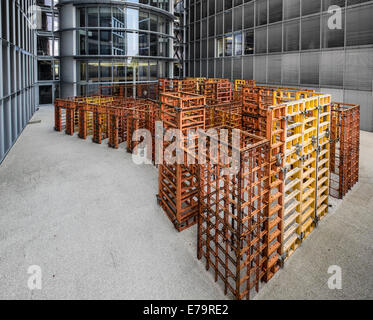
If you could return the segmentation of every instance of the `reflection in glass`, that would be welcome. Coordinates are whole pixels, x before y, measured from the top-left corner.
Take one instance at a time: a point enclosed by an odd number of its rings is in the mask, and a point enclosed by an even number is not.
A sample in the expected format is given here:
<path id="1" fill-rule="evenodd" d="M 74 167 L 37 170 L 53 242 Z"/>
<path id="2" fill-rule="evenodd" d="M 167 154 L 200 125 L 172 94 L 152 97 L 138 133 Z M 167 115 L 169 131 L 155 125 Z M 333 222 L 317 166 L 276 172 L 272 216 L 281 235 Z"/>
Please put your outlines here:
<path id="1" fill-rule="evenodd" d="M 126 81 L 126 62 L 120 61 L 114 61 L 113 64 L 113 81 L 116 82 L 122 82 Z"/>
<path id="2" fill-rule="evenodd" d="M 245 32 L 245 36 L 244 53 L 246 55 L 255 53 L 254 52 L 254 32 L 253 30 L 249 30 Z"/>
<path id="3" fill-rule="evenodd" d="M 100 7 L 100 26 L 103 27 L 111 27 L 112 25 L 111 11 L 111 7 Z"/>
<path id="4" fill-rule="evenodd" d="M 148 56 L 149 54 L 149 34 L 147 33 L 141 33 L 140 31 L 139 36 L 139 55 L 144 56 Z"/>
<path id="5" fill-rule="evenodd" d="M 111 39 L 111 31 L 100 31 L 100 55 L 111 55 L 111 46 L 112 48 Z"/>
<path id="6" fill-rule="evenodd" d="M 59 68 L 60 70 L 59 65 L 59 60 L 54 60 L 54 80 L 59 80 L 59 74 L 60 76 Z"/>
<path id="7" fill-rule="evenodd" d="M 86 80 L 87 74 L 87 66 L 86 62 L 80 62 L 80 73 L 79 71 L 80 77 L 80 81 L 86 81 L 87 79 Z"/>
<path id="8" fill-rule="evenodd" d="M 226 36 L 224 39 L 224 55 L 227 56 L 232 56 L 233 46 L 232 36 Z"/>
<path id="9" fill-rule="evenodd" d="M 91 8 L 87 8 L 88 26 L 89 27 L 97 27 L 98 25 L 98 8 L 96 7 L 89 7 Z"/>
<path id="10" fill-rule="evenodd" d="M 169 55 L 169 39 L 165 37 L 159 37 L 159 55 L 163 57 L 168 57 Z"/>
<path id="11" fill-rule="evenodd" d="M 150 80 L 157 80 L 157 62 L 155 61 L 150 61 L 149 64 L 149 70 Z"/>
<path id="12" fill-rule="evenodd" d="M 139 16 L 139 29 L 142 30 L 149 30 L 149 14 L 146 12 L 140 11 Z"/>
<path id="13" fill-rule="evenodd" d="M 223 57 L 223 38 L 219 38 L 216 40 L 217 48 L 217 53 L 216 51 L 217 57 Z"/>
<path id="14" fill-rule="evenodd" d="M 98 82 L 98 64 L 99 66 L 98 62 L 89 62 L 88 65 L 88 82 Z"/>
<path id="15" fill-rule="evenodd" d="M 158 25 L 157 16 L 150 14 L 150 30 L 153 31 L 158 31 Z"/>
<path id="16" fill-rule="evenodd" d="M 138 29 L 139 23 L 139 11 L 136 9 L 127 8 L 127 28 L 130 29 Z"/>
<path id="17" fill-rule="evenodd" d="M 101 62 L 100 65 L 100 82 L 112 82 L 112 63 L 110 62 Z"/>
<path id="18" fill-rule="evenodd" d="M 136 56 L 140 53 L 138 51 L 139 47 L 139 43 L 138 34 L 135 32 L 128 32 L 126 33 L 127 39 L 127 55 L 130 56 Z"/>
<path id="19" fill-rule="evenodd" d="M 113 35 L 113 55 L 124 55 L 126 54 L 125 47 L 125 32 L 123 31 L 119 31 L 113 30 L 112 37 Z"/>
<path id="20" fill-rule="evenodd" d="M 235 51 L 235 55 L 242 55 L 242 33 L 238 33 L 234 35 L 234 39 L 235 43 L 234 45 Z"/>
<path id="21" fill-rule="evenodd" d="M 98 32 L 96 31 L 88 31 L 88 54 L 91 55 L 98 55 Z"/>
<path id="22" fill-rule="evenodd" d="M 138 69 L 139 79 L 141 81 L 147 81 L 148 79 L 148 62 L 146 61 L 140 61 L 138 65 Z"/>

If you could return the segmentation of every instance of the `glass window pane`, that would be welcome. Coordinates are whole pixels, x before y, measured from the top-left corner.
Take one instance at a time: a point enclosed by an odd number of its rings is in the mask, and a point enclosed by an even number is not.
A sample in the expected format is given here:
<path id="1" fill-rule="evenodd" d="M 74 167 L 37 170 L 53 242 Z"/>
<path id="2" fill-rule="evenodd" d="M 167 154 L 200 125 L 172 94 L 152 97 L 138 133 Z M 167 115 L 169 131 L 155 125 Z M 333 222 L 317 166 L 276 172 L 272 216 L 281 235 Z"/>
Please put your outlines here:
<path id="1" fill-rule="evenodd" d="M 149 76 L 150 76 L 149 80 L 157 80 L 158 76 L 157 66 L 157 62 L 155 61 L 150 61 L 149 64 Z"/>
<path id="2" fill-rule="evenodd" d="M 98 25 L 98 8 L 96 7 L 89 7 L 88 9 L 87 7 L 88 23 L 88 27 L 97 27 Z"/>
<path id="3" fill-rule="evenodd" d="M 237 56 L 238 55 L 242 55 L 242 33 L 238 33 L 234 35 L 234 41 L 235 39 L 234 47 L 235 53 L 233 53 Z"/>
<path id="4" fill-rule="evenodd" d="M 301 76 L 300 80 L 301 84 L 308 85 L 318 85 L 319 83 L 319 66 L 320 68 L 319 57 L 320 53 L 318 52 L 313 52 L 311 53 L 302 53 L 301 56 L 301 61 L 300 66 L 301 72 Z"/>
<path id="5" fill-rule="evenodd" d="M 319 49 L 320 47 L 320 16 L 316 16 L 308 19 L 302 19 L 302 28 L 301 26 L 302 34 L 302 50 L 315 49 Z"/>
<path id="6" fill-rule="evenodd" d="M 86 49 L 86 31 L 84 30 L 79 30 L 78 33 L 78 53 L 81 55 L 85 55 L 87 54 Z"/>
<path id="7" fill-rule="evenodd" d="M 266 53 L 267 51 L 267 29 L 266 27 L 264 28 L 259 28 L 255 30 L 255 53 Z"/>
<path id="8" fill-rule="evenodd" d="M 323 0 L 323 11 L 327 11 L 330 6 L 336 5 L 340 7 L 344 7 L 345 5 L 345 0 Z"/>
<path id="9" fill-rule="evenodd" d="M 98 82 L 98 62 L 89 62 L 88 65 L 88 81 L 91 82 Z"/>
<path id="10" fill-rule="evenodd" d="M 142 30 L 149 30 L 149 14 L 146 12 L 140 11 L 139 16 L 139 29 Z"/>
<path id="11" fill-rule="evenodd" d="M 293 21 L 285 23 L 284 24 L 284 51 L 295 51 L 299 50 L 299 42 L 300 22 L 298 21 Z"/>
<path id="12" fill-rule="evenodd" d="M 139 13 L 138 9 L 127 8 L 127 28 L 130 29 L 138 29 L 139 23 Z"/>
<path id="13" fill-rule="evenodd" d="M 153 31 L 158 31 L 158 25 L 157 16 L 150 14 L 150 30 Z"/>
<path id="14" fill-rule="evenodd" d="M 200 21 L 196 22 L 195 27 L 195 36 L 196 40 L 199 40 L 200 39 L 201 31 L 200 26 L 200 22 L 198 22 Z"/>
<path id="15" fill-rule="evenodd" d="M 53 74 L 52 65 L 52 61 L 38 61 L 38 80 L 42 80 L 40 81 L 47 80 L 53 80 Z"/>
<path id="16" fill-rule="evenodd" d="M 103 27 L 111 27 L 112 25 L 111 11 L 111 7 L 100 7 L 100 26 Z"/>
<path id="17" fill-rule="evenodd" d="M 216 51 L 216 57 L 222 57 L 223 55 L 223 38 L 220 38 L 216 39 L 217 50 Z"/>
<path id="18" fill-rule="evenodd" d="M 160 56 L 169 57 L 169 38 L 165 37 L 159 37 L 158 42 L 159 40 L 159 54 Z"/>
<path id="19" fill-rule="evenodd" d="M 98 55 L 98 32 L 96 31 L 90 31 L 89 29 L 88 34 L 88 54 L 91 55 Z"/>
<path id="20" fill-rule="evenodd" d="M 224 19 L 224 32 L 227 33 L 231 32 L 232 30 L 232 12 L 231 10 L 227 12 L 225 12 Z"/>
<path id="21" fill-rule="evenodd" d="M 302 1 L 302 15 L 307 15 L 317 13 L 321 11 L 321 0 L 313 0 L 311 1 Z"/>
<path id="22" fill-rule="evenodd" d="M 113 27 L 120 28 L 125 28 L 125 9 L 121 7 L 117 6 L 116 6 L 112 8 L 113 12 Z"/>
<path id="23" fill-rule="evenodd" d="M 125 32 L 123 31 L 119 31 L 113 30 L 112 37 L 113 35 L 113 55 L 124 55 L 126 54 L 125 47 Z"/>
<path id="24" fill-rule="evenodd" d="M 242 7 L 239 7 L 234 9 L 234 30 L 237 31 L 242 29 Z"/>
<path id="25" fill-rule="evenodd" d="M 139 46 L 138 45 L 139 40 L 138 38 L 138 34 L 134 32 L 128 32 L 126 33 L 127 47 L 127 55 L 130 56 L 137 56 L 138 54 L 138 50 Z"/>
<path id="26" fill-rule="evenodd" d="M 209 58 L 213 58 L 214 56 L 214 38 L 210 38 L 209 40 L 208 38 L 208 56 Z"/>
<path id="27" fill-rule="evenodd" d="M 113 81 L 116 82 L 122 82 L 126 81 L 126 63 L 121 61 L 114 61 L 113 64 Z"/>
<path id="28" fill-rule="evenodd" d="M 150 56 L 157 56 L 158 54 L 157 50 L 159 49 L 157 49 L 158 43 L 158 39 L 157 35 L 153 34 L 150 34 Z"/>
<path id="29" fill-rule="evenodd" d="M 233 50 L 233 40 L 232 35 L 231 35 L 224 37 L 224 55 L 227 56 L 232 56 Z"/>
<path id="30" fill-rule="evenodd" d="M 80 68 L 79 73 L 80 77 L 80 81 L 85 81 L 87 80 L 86 76 L 87 78 L 87 63 L 85 62 L 80 62 Z"/>
<path id="31" fill-rule="evenodd" d="M 213 15 L 215 12 L 215 0 L 209 0 L 209 15 Z"/>
<path id="32" fill-rule="evenodd" d="M 349 46 L 362 45 L 366 45 L 373 44 L 373 4 L 368 6 L 359 7 L 353 8 L 348 8 L 347 15 L 347 26 L 346 45 Z"/>
<path id="33" fill-rule="evenodd" d="M 257 26 L 262 25 L 267 23 L 267 0 L 257 0 L 256 3 L 256 24 Z"/>
<path id="34" fill-rule="evenodd" d="M 148 33 L 141 33 L 140 31 L 139 36 L 139 55 L 144 56 L 148 56 L 149 54 L 149 37 Z"/>
<path id="35" fill-rule="evenodd" d="M 109 62 L 101 62 L 100 65 L 100 81 L 103 82 L 112 82 L 112 63 L 108 61 Z"/>
<path id="36" fill-rule="evenodd" d="M 251 3 L 245 4 L 244 9 L 244 28 L 250 28 L 254 26 L 254 4 L 253 2 Z"/>
<path id="37" fill-rule="evenodd" d="M 331 14 L 327 14 L 329 13 L 323 15 L 322 32 L 322 47 L 325 48 L 343 47 L 344 45 L 344 41 L 345 31 L 344 27 L 345 23 L 345 14 L 343 11 L 342 18 L 342 29 L 332 29 L 328 27 L 328 22 L 331 16 Z"/>
<path id="38" fill-rule="evenodd" d="M 138 65 L 138 70 L 139 80 L 142 81 L 148 81 L 149 77 L 148 74 L 149 70 L 148 61 L 146 60 L 140 60 L 139 64 Z"/>
<path id="39" fill-rule="evenodd" d="M 254 32 L 253 30 L 249 30 L 245 32 L 245 36 L 244 53 L 245 55 L 249 54 L 253 54 L 254 52 Z"/>
<path id="40" fill-rule="evenodd" d="M 220 14 L 216 16 L 216 35 L 221 35 L 223 32 L 223 16 L 224 15 Z"/>
<path id="41" fill-rule="evenodd" d="M 283 2 L 282 0 L 270 0 L 269 3 L 269 23 L 272 23 L 277 22 L 282 20 L 282 16 Z"/>
<path id="42" fill-rule="evenodd" d="M 268 35 L 268 52 L 281 52 L 282 50 L 282 24 L 275 24 L 277 25 L 273 25 L 269 26 Z"/>
<path id="43" fill-rule="evenodd" d="M 300 16 L 300 0 L 284 0 L 284 19 L 290 19 L 295 18 Z"/>
<path id="44" fill-rule="evenodd" d="M 85 16 L 86 11 L 85 8 L 80 8 L 78 14 L 78 26 L 83 27 L 87 26 L 86 25 Z"/>
<path id="45" fill-rule="evenodd" d="M 100 54 L 103 55 L 111 55 L 111 31 L 100 31 Z"/>

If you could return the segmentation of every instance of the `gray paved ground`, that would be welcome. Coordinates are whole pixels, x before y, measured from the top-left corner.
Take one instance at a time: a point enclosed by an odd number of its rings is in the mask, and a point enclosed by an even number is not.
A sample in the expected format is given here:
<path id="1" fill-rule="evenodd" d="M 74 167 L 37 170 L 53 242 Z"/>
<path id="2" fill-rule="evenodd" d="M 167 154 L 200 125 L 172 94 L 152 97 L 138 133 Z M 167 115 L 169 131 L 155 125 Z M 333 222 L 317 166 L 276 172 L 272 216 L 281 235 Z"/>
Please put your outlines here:
<path id="1" fill-rule="evenodd" d="M 101 299 L 225 299 L 220 283 L 214 283 L 212 274 L 207 272 L 195 256 L 196 236 L 195 227 L 178 234 L 156 203 L 157 171 L 153 166 L 136 166 L 123 148 L 117 150 L 52 131 L 53 108 L 44 106 L 32 118 L 43 122 L 28 126 L 0 167 L 0 299 L 22 298 L 27 299 Z M 323 220 L 319 227 L 291 258 L 285 267 L 260 292 L 256 297 L 261 299 L 324 298 L 373 298 L 373 231 L 373 133 L 362 132 L 361 177 L 360 182 L 350 193 L 336 211 Z M 328 277 L 327 268 L 335 264 L 342 267 L 343 290 L 329 290 L 326 284 Z M 27 270 L 30 265 L 39 265 L 42 269 L 42 290 L 30 291 L 27 286 L 28 275 Z"/>

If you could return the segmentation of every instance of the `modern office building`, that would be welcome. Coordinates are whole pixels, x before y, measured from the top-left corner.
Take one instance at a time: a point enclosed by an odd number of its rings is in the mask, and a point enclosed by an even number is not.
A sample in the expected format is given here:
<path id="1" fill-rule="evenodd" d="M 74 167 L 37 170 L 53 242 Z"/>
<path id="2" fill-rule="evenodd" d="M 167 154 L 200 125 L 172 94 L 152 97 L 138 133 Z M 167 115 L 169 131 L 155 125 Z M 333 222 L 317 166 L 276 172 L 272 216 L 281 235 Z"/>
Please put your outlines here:
<path id="1" fill-rule="evenodd" d="M 59 28 L 58 0 L 37 0 L 36 3 L 40 11 L 40 22 L 36 31 L 37 51 L 38 60 L 37 64 L 38 84 L 38 104 L 52 104 L 55 98 L 59 97 L 59 38 L 57 32 Z"/>
<path id="2" fill-rule="evenodd" d="M 361 129 L 373 132 L 373 1 L 361 0 L 134 0 L 9 0 L 1 2 L 0 29 L 1 40 L 0 61 L 0 162 L 11 147 L 38 105 L 52 103 L 55 98 L 96 93 L 100 85 L 141 82 L 156 82 L 159 77 L 221 77 L 233 79 L 254 79 L 259 83 L 286 86 L 310 87 L 333 95 L 333 100 L 361 104 Z"/>
<path id="3" fill-rule="evenodd" d="M 60 28 L 59 33 L 61 41 L 60 55 L 61 71 L 61 96 L 83 95 L 97 92 L 98 86 L 111 84 L 140 82 L 144 83 L 157 81 L 158 77 L 173 77 L 173 1 L 165 0 L 100 1 L 84 0 L 59 0 Z"/>
<path id="4" fill-rule="evenodd" d="M 373 1 L 361 0 L 212 0 L 201 1 L 190 0 L 186 3 L 187 13 L 188 47 L 187 64 L 188 75 L 198 77 L 222 77 L 232 79 L 255 79 L 258 83 L 287 86 L 298 86 L 314 88 L 320 91 L 332 94 L 333 100 L 361 104 L 361 129 L 373 132 L 373 97 L 372 93 L 373 75 Z"/>
<path id="5" fill-rule="evenodd" d="M 36 61 L 35 34 L 30 15 L 30 10 L 35 4 L 35 0 L 8 0 L 6 1 L 1 1 L 0 28 L 1 45 L 0 52 L 0 157 L 1 162 L 24 128 L 35 111 L 36 105 Z"/>

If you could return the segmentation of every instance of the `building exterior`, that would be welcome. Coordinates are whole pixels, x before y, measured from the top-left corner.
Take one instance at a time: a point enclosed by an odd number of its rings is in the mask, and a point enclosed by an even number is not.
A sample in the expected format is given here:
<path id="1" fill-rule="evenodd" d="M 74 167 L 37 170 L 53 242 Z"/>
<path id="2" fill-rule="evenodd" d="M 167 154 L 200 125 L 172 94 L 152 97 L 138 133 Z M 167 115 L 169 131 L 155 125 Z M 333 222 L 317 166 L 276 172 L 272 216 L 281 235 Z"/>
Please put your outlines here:
<path id="1" fill-rule="evenodd" d="M 16 140 L 24 128 L 35 111 L 36 105 L 36 63 L 35 32 L 31 25 L 32 21 L 29 14 L 30 10 L 35 4 L 35 0 L 10 0 L 6 1 L 1 1 L 0 14 L 0 35 L 1 39 L 0 58 L 0 162 L 1 162 Z"/>
<path id="2" fill-rule="evenodd" d="M 186 0 L 174 0 L 174 14 L 176 18 L 174 21 L 174 50 L 173 54 L 175 59 L 174 66 L 174 78 L 184 78 L 186 73 L 185 66 L 186 41 L 185 43 L 187 30 L 186 29 L 186 16 L 187 18 L 186 11 Z"/>
<path id="3" fill-rule="evenodd" d="M 108 0 L 97 1 L 87 0 L 59 0 L 60 24 L 59 34 L 61 41 L 60 57 L 61 69 L 61 80 L 60 84 L 62 97 L 95 93 L 100 85 L 105 85 L 136 82 L 145 83 L 157 81 L 158 77 L 173 77 L 173 0 L 134 0 L 130 1 Z"/>
<path id="4" fill-rule="evenodd" d="M 59 97 L 59 39 L 58 35 L 59 23 L 59 15 L 57 7 L 58 0 L 36 0 L 36 4 L 40 12 L 39 23 L 36 31 L 37 53 L 37 59 L 38 97 L 38 104 L 49 104 L 53 103 L 54 99 Z"/>
<path id="5" fill-rule="evenodd" d="M 373 132 L 373 96 L 372 92 L 373 74 L 373 1 L 361 0 L 207 0 L 188 0 L 187 7 L 187 75 L 197 77 L 221 77 L 233 79 L 255 79 L 258 83 L 288 86 L 298 86 L 314 88 L 325 93 L 331 93 L 334 101 L 361 104 L 361 129 Z"/>
<path id="6" fill-rule="evenodd" d="M 0 68 L 0 161 L 4 158 L 39 104 L 53 103 L 55 98 L 96 93 L 99 86 L 133 82 L 147 83 L 156 82 L 159 77 L 221 77 L 233 79 L 254 79 L 259 83 L 286 86 L 309 87 L 332 95 L 334 101 L 361 104 L 361 129 L 373 132 L 373 1 L 362 0 L 146 0 L 1 0 L 0 31 L 1 41 Z"/>

